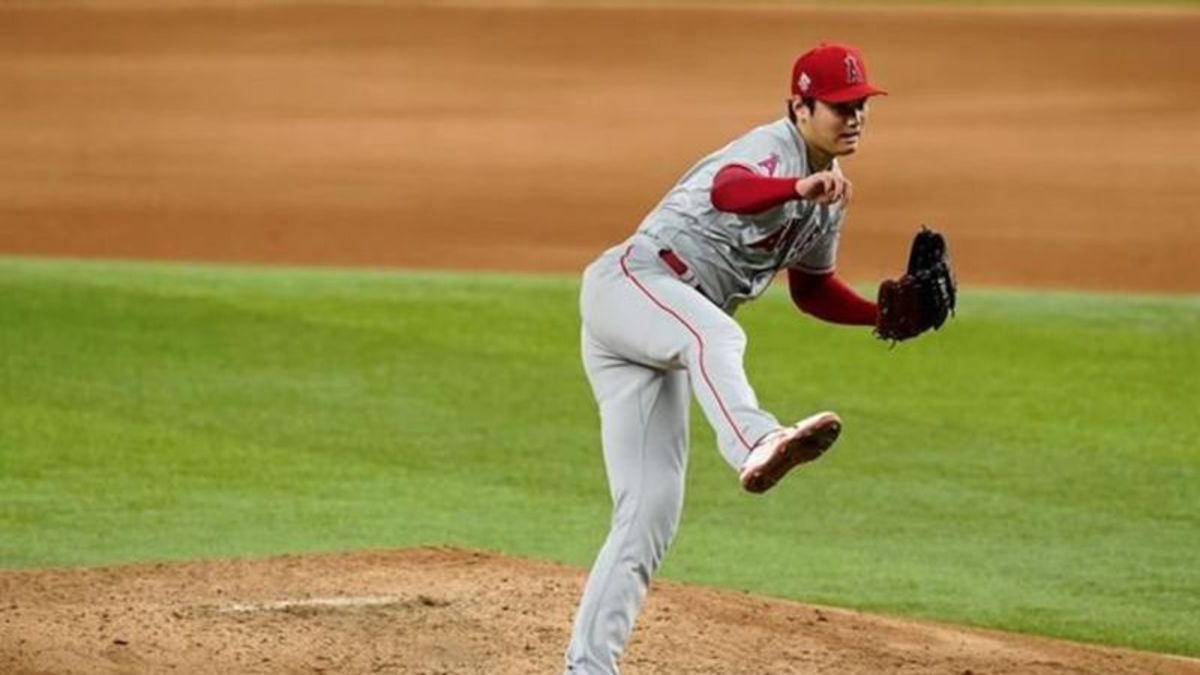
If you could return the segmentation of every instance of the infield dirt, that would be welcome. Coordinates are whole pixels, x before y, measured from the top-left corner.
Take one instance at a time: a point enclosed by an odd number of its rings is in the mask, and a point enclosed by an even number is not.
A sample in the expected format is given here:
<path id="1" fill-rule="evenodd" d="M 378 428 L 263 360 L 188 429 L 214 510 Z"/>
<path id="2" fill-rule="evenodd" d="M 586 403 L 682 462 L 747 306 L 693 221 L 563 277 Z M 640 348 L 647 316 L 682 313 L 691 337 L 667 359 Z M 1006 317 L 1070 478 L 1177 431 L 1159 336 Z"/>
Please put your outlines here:
<path id="1" fill-rule="evenodd" d="M 949 233 L 963 283 L 1190 292 L 1200 291 L 1200 39 L 1200 13 L 1085 11 L 582 9 L 374 6 L 338 2 L 158 8 L 95 2 L 0 7 L 0 252 L 11 254 L 571 272 L 627 233 L 688 164 L 746 129 L 781 115 L 790 58 L 820 38 L 844 39 L 864 47 L 873 79 L 893 93 L 875 103 L 862 154 L 845 162 L 857 192 L 840 255 L 843 275 L 868 282 L 897 271 L 915 227 L 926 222 Z M 584 571 L 456 549 L 96 569 L 0 572 L 0 672 L 291 672 L 508 673 L 556 672 Z M 660 582 L 653 591 L 625 663 L 627 673 L 1200 673 L 1199 662 L 888 618 Z"/>
<path id="2" fill-rule="evenodd" d="M 0 625 L 10 637 L 0 643 L 0 669 L 14 675 L 73 672 L 92 673 L 365 673 L 522 675 L 560 672 L 576 595 L 583 584 L 583 571 L 548 563 L 453 549 L 421 549 L 402 552 L 347 554 L 62 571 L 0 572 Z M 827 673 L 832 675 L 873 673 L 1027 675 L 1055 673 L 1200 674 L 1200 661 L 883 617 L 666 582 L 656 583 L 624 661 L 624 673 L 744 674 Z"/>

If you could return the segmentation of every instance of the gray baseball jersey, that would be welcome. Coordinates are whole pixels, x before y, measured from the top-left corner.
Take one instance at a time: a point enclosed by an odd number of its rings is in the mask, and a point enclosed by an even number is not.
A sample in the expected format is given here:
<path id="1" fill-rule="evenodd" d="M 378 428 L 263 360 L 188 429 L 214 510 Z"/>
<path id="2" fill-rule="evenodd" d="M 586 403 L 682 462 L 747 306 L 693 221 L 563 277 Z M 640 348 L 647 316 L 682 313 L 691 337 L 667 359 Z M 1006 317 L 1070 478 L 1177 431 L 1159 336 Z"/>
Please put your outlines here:
<path id="1" fill-rule="evenodd" d="M 811 272 L 824 272 L 833 269 L 843 212 L 841 205 L 823 206 L 795 199 L 760 214 L 740 215 L 716 210 L 710 199 L 714 175 L 728 164 L 742 165 L 764 176 L 804 177 L 810 174 L 803 141 L 793 124 L 786 118 L 757 128 L 699 161 L 689 170 L 644 219 L 637 230 L 677 253 L 695 272 L 697 284 L 711 300 L 731 314 L 738 305 L 763 293 L 780 269 L 792 267 Z M 840 173 L 836 160 L 832 170 Z"/>
<path id="2" fill-rule="evenodd" d="M 590 573 L 580 602 L 565 660 L 568 674 L 614 675 L 650 583 L 676 531 L 682 509 L 688 449 L 688 401 L 694 396 L 716 435 L 718 451 L 733 470 L 739 470 L 758 442 L 781 427 L 775 416 L 762 409 L 744 371 L 745 333 L 731 315 L 739 303 L 762 294 L 778 271 L 787 266 L 819 273 L 833 268 L 843 210 L 794 199 L 760 214 L 744 216 L 716 211 L 711 202 L 712 179 L 722 166 L 739 163 L 762 175 L 797 178 L 810 174 L 802 139 L 788 119 L 757 128 L 693 166 L 649 214 L 632 237 L 602 254 L 585 271 L 580 295 L 583 364 L 600 411 L 603 454 L 613 505 L 611 529 Z"/>

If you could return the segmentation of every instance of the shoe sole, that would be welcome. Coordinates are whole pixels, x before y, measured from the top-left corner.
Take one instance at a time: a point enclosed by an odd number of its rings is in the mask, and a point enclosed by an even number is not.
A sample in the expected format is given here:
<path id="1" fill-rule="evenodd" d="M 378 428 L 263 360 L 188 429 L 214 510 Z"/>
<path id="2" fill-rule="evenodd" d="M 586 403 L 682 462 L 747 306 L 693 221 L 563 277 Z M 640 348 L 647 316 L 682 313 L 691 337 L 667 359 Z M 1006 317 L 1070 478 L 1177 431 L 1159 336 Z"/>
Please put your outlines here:
<path id="1" fill-rule="evenodd" d="M 744 480 L 744 489 L 752 493 L 763 493 L 772 487 L 789 472 L 797 466 L 818 459 L 830 448 L 837 439 L 841 430 L 841 421 L 835 414 L 827 413 L 811 423 L 810 428 L 782 444 L 771 459 L 766 462 L 748 477 Z"/>

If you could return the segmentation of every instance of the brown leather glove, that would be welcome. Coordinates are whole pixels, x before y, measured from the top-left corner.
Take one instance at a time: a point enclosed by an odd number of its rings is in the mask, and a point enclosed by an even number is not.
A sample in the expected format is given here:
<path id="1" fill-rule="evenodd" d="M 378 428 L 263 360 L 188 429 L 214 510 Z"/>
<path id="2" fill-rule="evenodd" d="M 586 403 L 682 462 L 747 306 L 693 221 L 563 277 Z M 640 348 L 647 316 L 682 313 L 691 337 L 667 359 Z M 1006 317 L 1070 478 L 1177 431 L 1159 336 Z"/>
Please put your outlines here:
<path id="1" fill-rule="evenodd" d="M 945 239 L 942 235 L 923 226 L 913 239 L 906 273 L 898 279 L 882 281 L 877 300 L 879 315 L 875 331 L 878 338 L 895 342 L 913 338 L 930 329 L 939 329 L 954 312 L 956 303 L 956 284 Z"/>

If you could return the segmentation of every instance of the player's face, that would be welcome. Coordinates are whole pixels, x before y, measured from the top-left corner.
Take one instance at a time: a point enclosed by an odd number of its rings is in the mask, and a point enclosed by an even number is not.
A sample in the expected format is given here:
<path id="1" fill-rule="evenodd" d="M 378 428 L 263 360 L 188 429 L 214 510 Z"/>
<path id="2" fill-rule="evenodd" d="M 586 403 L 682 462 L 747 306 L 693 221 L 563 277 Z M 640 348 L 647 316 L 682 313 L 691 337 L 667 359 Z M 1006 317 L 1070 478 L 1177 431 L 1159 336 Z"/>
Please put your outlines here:
<path id="1" fill-rule="evenodd" d="M 868 114 L 867 98 L 836 104 L 817 100 L 811 113 L 804 108 L 799 116 L 806 141 L 815 145 L 826 154 L 836 157 L 852 154 L 857 150 Z"/>

